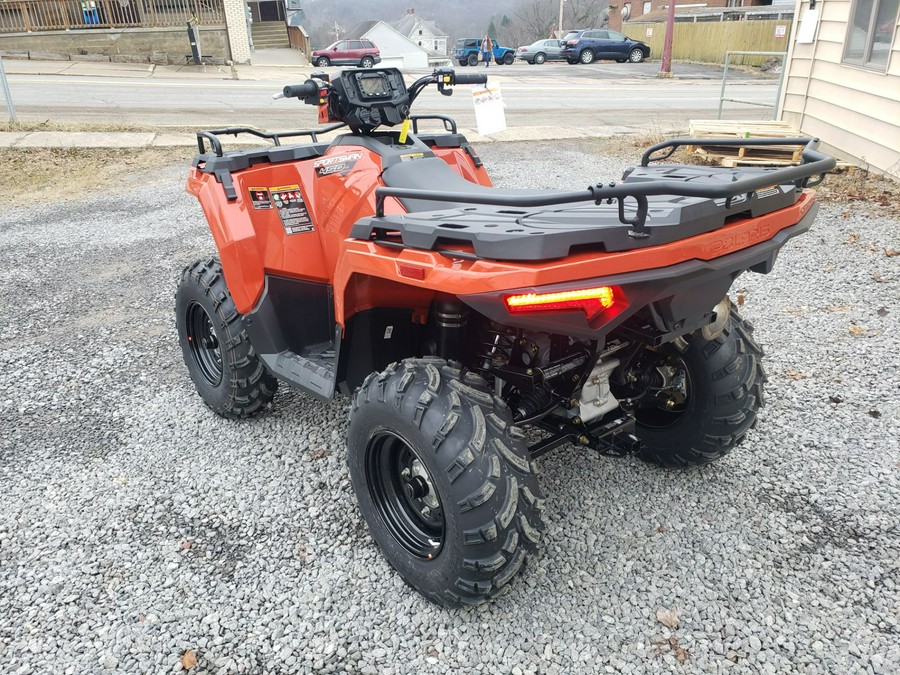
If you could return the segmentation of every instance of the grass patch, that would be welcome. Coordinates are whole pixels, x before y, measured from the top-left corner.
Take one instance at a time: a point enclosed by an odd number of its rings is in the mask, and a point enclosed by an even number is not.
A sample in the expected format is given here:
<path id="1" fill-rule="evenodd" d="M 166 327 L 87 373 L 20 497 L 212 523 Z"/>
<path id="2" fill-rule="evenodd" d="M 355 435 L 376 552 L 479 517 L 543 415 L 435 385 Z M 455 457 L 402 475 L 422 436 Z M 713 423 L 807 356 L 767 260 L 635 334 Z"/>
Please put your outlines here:
<path id="1" fill-rule="evenodd" d="M 92 148 L 16 148 L 0 149 L 0 206 L 26 205 L 38 199 L 45 201 L 61 201 L 83 197 L 85 193 L 99 189 L 125 189 L 131 186 L 135 178 L 180 161 L 187 162 L 197 149 L 189 147 L 171 148 L 122 149 Z"/>
<path id="2" fill-rule="evenodd" d="M 131 132 L 146 133 L 180 133 L 193 134 L 201 127 L 196 127 L 177 125 L 166 126 L 154 125 L 146 125 L 125 122 L 121 123 L 99 123 L 59 122 L 51 120 L 38 121 L 32 120 L 23 120 L 11 121 L 7 120 L 0 123 L 0 132 L 70 132 L 109 133 Z"/>

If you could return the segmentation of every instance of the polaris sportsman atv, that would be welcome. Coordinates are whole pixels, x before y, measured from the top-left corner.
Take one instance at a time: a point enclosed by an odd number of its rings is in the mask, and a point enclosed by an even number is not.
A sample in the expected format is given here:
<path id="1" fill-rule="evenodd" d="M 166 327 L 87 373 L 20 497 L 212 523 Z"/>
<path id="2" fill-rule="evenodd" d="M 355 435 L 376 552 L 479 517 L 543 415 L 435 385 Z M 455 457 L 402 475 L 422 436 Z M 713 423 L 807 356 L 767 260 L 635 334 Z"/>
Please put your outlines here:
<path id="1" fill-rule="evenodd" d="M 349 397 L 348 465 L 352 485 L 373 538 L 402 578 L 437 604 L 452 606 L 479 603 L 500 593 L 534 552 L 542 534 L 542 493 L 532 460 L 570 442 L 611 456 L 632 453 L 667 466 L 697 465 L 719 459 L 743 441 L 763 403 L 762 351 L 726 295 L 735 278 L 747 270 L 767 274 L 784 242 L 810 229 L 818 207 L 810 187 L 835 165 L 811 139 L 707 140 L 718 145 L 806 144 L 801 165 L 784 168 L 733 169 L 651 164 L 694 140 L 676 139 L 653 146 L 620 180 L 571 191 L 494 189 L 477 153 L 447 116 L 412 116 L 410 106 L 428 83 L 449 95 L 454 85 L 484 83 L 486 76 L 439 69 L 407 86 L 399 70 L 384 68 L 315 75 L 302 85 L 285 87 L 282 94 L 319 107 L 320 129 L 275 134 L 238 127 L 201 132 L 187 188 L 201 203 L 220 256 L 185 268 L 176 295 L 177 327 L 186 365 L 201 397 L 214 412 L 228 418 L 250 417 L 271 405 L 279 380 L 327 403 L 339 392 Z M 250 133 L 269 142 L 258 149 L 223 151 L 220 136 Z M 424 117 L 444 124 L 441 133 L 418 132 Z M 320 142 L 319 133 L 349 127 L 331 142 Z M 309 142 L 284 144 L 298 135 Z"/>

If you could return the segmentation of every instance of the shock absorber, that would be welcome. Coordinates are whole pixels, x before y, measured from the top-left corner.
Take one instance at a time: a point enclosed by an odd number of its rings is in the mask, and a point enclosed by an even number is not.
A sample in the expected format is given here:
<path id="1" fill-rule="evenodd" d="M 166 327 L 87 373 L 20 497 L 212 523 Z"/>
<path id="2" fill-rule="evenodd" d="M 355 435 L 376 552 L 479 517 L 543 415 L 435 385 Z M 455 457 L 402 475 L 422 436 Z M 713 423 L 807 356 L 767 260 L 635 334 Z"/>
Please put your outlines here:
<path id="1" fill-rule="evenodd" d="M 481 351 L 477 354 L 478 369 L 481 374 L 487 377 L 492 367 L 509 364 L 516 341 L 516 333 L 510 329 L 497 329 L 492 327 L 486 331 L 486 338 L 481 344 Z"/>
<path id="2" fill-rule="evenodd" d="M 469 311 L 467 307 L 456 298 L 452 296 L 438 296 L 433 300 L 430 313 L 434 330 L 437 355 L 445 359 L 465 362 L 466 350 L 465 335 L 467 330 Z"/>

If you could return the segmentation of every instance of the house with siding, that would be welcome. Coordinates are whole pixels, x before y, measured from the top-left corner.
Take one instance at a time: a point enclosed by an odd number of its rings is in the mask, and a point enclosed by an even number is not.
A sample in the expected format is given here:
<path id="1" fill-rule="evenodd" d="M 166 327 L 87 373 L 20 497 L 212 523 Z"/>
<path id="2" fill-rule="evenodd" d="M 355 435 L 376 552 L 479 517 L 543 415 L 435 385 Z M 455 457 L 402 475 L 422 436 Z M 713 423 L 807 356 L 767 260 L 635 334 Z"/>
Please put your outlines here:
<path id="1" fill-rule="evenodd" d="M 900 178 L 900 15 L 900 0 L 798 0 L 787 61 L 786 80 L 780 103 L 781 119 L 792 124 L 803 132 L 820 138 L 824 149 L 857 161 L 862 165 Z"/>
<path id="2" fill-rule="evenodd" d="M 433 22 L 425 20 L 415 13 L 415 9 L 409 9 L 404 17 L 399 21 L 392 23 L 393 28 L 406 37 L 412 42 L 425 50 L 434 57 L 447 57 L 449 36 L 439 29 Z"/>

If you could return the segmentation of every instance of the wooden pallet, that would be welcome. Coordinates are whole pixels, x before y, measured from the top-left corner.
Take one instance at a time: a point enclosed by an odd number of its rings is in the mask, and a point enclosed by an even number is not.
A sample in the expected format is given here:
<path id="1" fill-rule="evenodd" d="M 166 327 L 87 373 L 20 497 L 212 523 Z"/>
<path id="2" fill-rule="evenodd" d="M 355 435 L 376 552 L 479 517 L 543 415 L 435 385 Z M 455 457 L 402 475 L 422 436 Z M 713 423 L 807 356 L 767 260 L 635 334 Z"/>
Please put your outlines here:
<path id="1" fill-rule="evenodd" d="M 702 156 L 706 159 L 726 167 L 751 166 L 778 166 L 796 164 L 801 160 L 803 146 L 795 144 L 775 145 L 771 146 L 753 145 L 735 147 L 710 144 L 695 144 L 687 147 L 688 152 Z M 692 138 L 704 139 L 729 138 L 789 138 L 804 136 L 801 132 L 786 122 L 779 121 L 737 120 L 690 120 L 689 133 Z M 839 160 L 838 168 L 853 170 L 853 164 Z"/>

